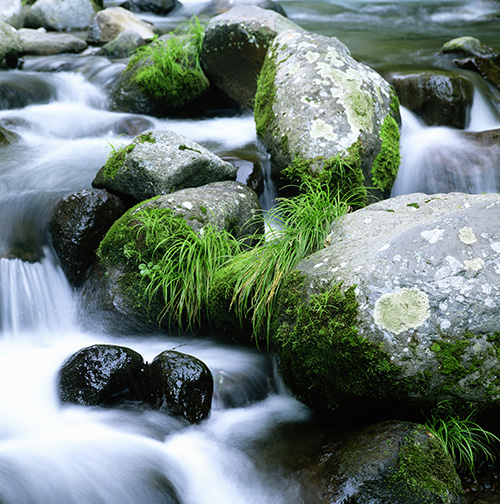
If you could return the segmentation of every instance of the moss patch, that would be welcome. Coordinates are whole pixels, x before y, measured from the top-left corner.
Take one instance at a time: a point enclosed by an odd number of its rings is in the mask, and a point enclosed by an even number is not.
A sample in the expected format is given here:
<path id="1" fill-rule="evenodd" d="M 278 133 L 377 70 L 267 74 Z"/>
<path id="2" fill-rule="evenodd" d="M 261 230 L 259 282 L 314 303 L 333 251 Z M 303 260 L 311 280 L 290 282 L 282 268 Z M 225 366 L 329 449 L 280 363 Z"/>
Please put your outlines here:
<path id="1" fill-rule="evenodd" d="M 367 190 L 364 184 L 364 177 L 361 165 L 361 153 L 362 149 L 361 142 L 356 142 L 347 151 L 329 159 L 319 157 L 307 160 L 296 156 L 288 167 L 283 170 L 283 175 L 290 184 L 300 186 L 314 182 L 329 186 L 335 194 L 338 190 L 340 197 L 347 201 L 351 201 L 353 207 L 358 208 L 367 204 Z"/>
<path id="2" fill-rule="evenodd" d="M 352 286 L 346 288 L 339 284 L 320 294 L 312 295 L 306 305 L 302 300 L 303 277 L 299 272 L 292 272 L 284 288 L 280 309 L 280 322 L 274 336 L 273 341 L 280 358 L 280 370 L 285 381 L 293 392 L 307 404 L 317 409 L 334 411 L 343 404 L 360 403 L 374 399 L 381 400 L 391 397 L 394 393 L 399 372 L 381 347 L 359 336 L 357 328 L 358 303 Z"/>
<path id="3" fill-rule="evenodd" d="M 254 114 L 257 136 L 262 139 L 265 136 L 274 120 L 273 104 L 276 96 L 276 90 L 275 81 L 277 72 L 276 67 L 276 53 L 270 48 L 267 54 L 257 81 L 257 89 L 255 97 Z"/>
<path id="4" fill-rule="evenodd" d="M 389 114 L 383 122 L 380 135 L 382 142 L 380 151 L 373 162 L 371 172 L 373 186 L 385 192 L 390 191 L 397 175 L 401 160 L 400 155 L 400 138 L 399 127 L 395 119 Z"/>
<path id="5" fill-rule="evenodd" d="M 404 502 L 408 504 L 427 504 L 454 502 L 456 497 L 462 494 L 460 482 L 451 459 L 438 439 L 422 430 L 416 430 L 407 437 L 401 448 L 397 472 L 389 478 L 389 485 L 394 485 L 401 498 L 400 502 Z"/>

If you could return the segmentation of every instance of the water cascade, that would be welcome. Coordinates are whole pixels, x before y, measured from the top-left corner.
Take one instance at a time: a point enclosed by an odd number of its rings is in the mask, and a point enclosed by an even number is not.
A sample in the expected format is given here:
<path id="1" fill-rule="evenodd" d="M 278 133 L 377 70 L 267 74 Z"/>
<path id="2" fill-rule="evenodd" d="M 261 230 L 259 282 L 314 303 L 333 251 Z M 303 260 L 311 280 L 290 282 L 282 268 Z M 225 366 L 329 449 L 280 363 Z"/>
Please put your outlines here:
<path id="1" fill-rule="evenodd" d="M 208 339 L 202 341 L 155 333 L 137 336 L 103 324 L 99 331 L 82 322 L 97 315 L 80 310 L 77 290 L 70 287 L 53 253 L 46 228 L 51 209 L 64 196 L 88 188 L 112 147 L 129 142 L 135 135 L 123 135 L 123 124 L 174 131 L 197 141 L 218 154 L 251 150 L 268 171 L 269 158 L 257 142 L 252 115 L 196 120 L 163 119 L 112 112 L 107 108 L 106 86 L 125 65 L 87 54 L 27 58 L 22 70 L 0 71 L 0 124 L 19 136 L 19 142 L 0 148 L 0 450 L 0 502 L 7 504 L 31 503 L 104 504 L 170 503 L 195 504 L 304 504 L 298 484 L 280 465 L 268 465 L 264 448 L 279 426 L 310 421 L 311 412 L 278 386 L 261 401 L 229 407 L 216 392 L 211 417 L 200 425 L 189 426 L 160 412 L 61 406 L 56 389 L 57 371 L 68 356 L 87 345 L 110 343 L 131 347 L 150 361 L 163 350 L 178 348 L 203 360 L 209 366 L 219 387 L 225 378 L 240 377 L 243 382 L 272 374 L 272 364 L 264 352 L 224 345 Z M 463 33 L 466 26 L 491 45 L 496 32 L 487 29 L 494 2 L 454 1 L 298 1 L 286 0 L 282 3 L 290 18 L 310 30 L 336 36 L 349 46 L 354 56 L 383 73 L 394 68 L 435 63 L 440 44 Z M 402 170 L 394 194 L 417 190 L 441 191 L 439 174 L 426 173 L 427 185 L 421 188 L 422 170 L 432 157 L 463 159 L 459 163 L 481 167 L 480 182 L 472 174 L 466 188 L 459 184 L 464 177 L 457 170 L 454 190 L 498 190 L 499 183 L 492 167 L 477 153 L 462 150 L 459 133 L 449 128 L 426 128 L 409 111 L 403 111 Z M 478 89 L 467 130 L 471 132 L 499 126 L 498 112 L 487 102 L 488 95 Z M 165 21 L 166 26 L 192 14 L 209 2 L 184 0 L 182 8 Z M 261 200 L 265 209 L 271 206 L 275 195 L 269 180 Z M 414 34 L 407 38 L 409 18 Z"/>

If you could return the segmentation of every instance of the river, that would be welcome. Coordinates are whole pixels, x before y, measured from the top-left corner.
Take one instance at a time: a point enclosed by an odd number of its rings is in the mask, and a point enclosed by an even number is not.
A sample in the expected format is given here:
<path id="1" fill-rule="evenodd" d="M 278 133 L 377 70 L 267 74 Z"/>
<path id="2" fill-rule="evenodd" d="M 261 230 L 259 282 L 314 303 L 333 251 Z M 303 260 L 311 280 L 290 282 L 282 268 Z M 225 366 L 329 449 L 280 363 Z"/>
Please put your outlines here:
<path id="1" fill-rule="evenodd" d="M 68 356 L 81 348 L 95 343 L 121 344 L 139 351 L 147 361 L 164 350 L 175 348 L 201 358 L 210 367 L 219 388 L 226 376 L 251 389 L 256 378 L 273 374 L 273 363 L 264 352 L 220 344 L 214 338 L 202 341 L 157 333 L 138 336 L 110 325 L 84 309 L 79 302 L 79 292 L 69 285 L 51 249 L 47 223 L 53 206 L 64 196 L 87 188 L 114 145 L 125 143 L 130 139 L 119 134 L 119 124 L 130 115 L 110 112 L 105 88 L 123 66 L 91 55 L 27 58 L 22 70 L 0 71 L 0 123 L 20 136 L 20 142 L 0 149 L 0 502 L 3 504 L 105 504 L 169 503 L 164 489 L 172 485 L 182 504 L 309 504 L 299 493 L 299 483 L 281 467 L 263 463 L 260 448 L 280 426 L 311 421 L 311 411 L 296 401 L 278 383 L 265 399 L 231 408 L 216 393 L 211 418 L 196 426 L 184 426 L 179 420 L 154 412 L 61 406 L 56 391 L 57 371 Z M 455 36 L 471 35 L 494 47 L 498 42 L 500 2 L 451 0 L 414 1 L 283 1 L 282 4 L 291 19 L 310 30 L 335 36 L 348 45 L 354 57 L 383 74 L 406 69 L 439 68 L 442 63 L 439 51 L 442 44 Z M 258 143 L 251 115 L 205 121 L 144 118 L 156 129 L 172 130 L 197 141 L 218 154 L 251 150 L 266 166 L 267 156 Z M 414 191 L 412 182 L 422 163 L 426 163 L 423 153 L 431 142 L 453 142 L 455 133 L 450 128 L 426 128 L 407 111 L 403 111 L 402 152 L 403 162 L 395 193 Z M 489 100 L 498 96 L 477 81 L 476 98 L 467 129 L 473 132 L 500 126 L 497 110 Z M 188 17 L 208 2 L 184 1 L 183 8 L 163 20 L 152 16 L 152 20 L 169 27 Z M 24 89 L 23 101 L 10 102 L 5 89 Z M 269 184 L 261 198 L 264 207 L 272 205 L 273 189 Z M 475 191 L 496 190 L 480 181 Z M 425 161 L 415 162 L 417 151 Z"/>

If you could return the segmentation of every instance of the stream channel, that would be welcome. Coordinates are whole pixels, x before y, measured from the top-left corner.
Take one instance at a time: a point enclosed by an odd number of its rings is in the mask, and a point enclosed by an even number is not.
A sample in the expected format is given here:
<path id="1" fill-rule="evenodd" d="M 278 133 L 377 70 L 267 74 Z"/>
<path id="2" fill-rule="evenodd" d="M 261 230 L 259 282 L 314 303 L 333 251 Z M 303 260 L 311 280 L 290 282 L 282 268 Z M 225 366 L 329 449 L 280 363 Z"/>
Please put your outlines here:
<path id="1" fill-rule="evenodd" d="M 254 384 L 272 372 L 272 364 L 265 352 L 222 344 L 213 339 L 198 340 L 157 333 L 137 336 L 80 307 L 78 290 L 71 289 L 51 249 L 46 227 L 52 208 L 62 197 L 91 187 L 91 182 L 113 146 L 127 143 L 133 137 L 119 136 L 120 124 L 131 116 L 108 110 L 107 88 L 124 66 L 124 61 L 110 61 L 87 53 L 76 56 L 26 57 L 22 70 L 0 71 L 0 123 L 21 136 L 21 142 L 0 149 L 0 405 L 0 503 L 129 504 L 167 502 L 164 490 L 171 482 L 183 504 L 311 504 L 299 489 L 300 484 L 274 457 L 272 465 L 263 448 L 279 428 L 311 422 L 312 413 L 283 390 L 277 378 L 272 392 L 259 401 L 241 401 L 241 397 L 252 397 Z M 281 1 L 290 19 L 312 31 L 337 37 L 349 47 L 353 56 L 384 75 L 392 72 L 450 67 L 440 54 L 442 44 L 455 37 L 471 35 L 494 47 L 500 46 L 500 2 L 452 0 L 294 1 Z M 234 387 L 240 401 L 239 407 L 231 407 L 216 394 L 210 419 L 192 427 L 159 412 L 104 409 L 60 405 L 55 385 L 57 372 L 64 360 L 75 351 L 95 343 L 110 343 L 132 347 L 149 361 L 163 350 L 175 348 L 204 360 L 214 375 L 217 387 L 223 387 L 224 379 L 241 380 L 241 387 Z M 428 166 L 427 149 L 447 148 L 447 157 L 457 170 L 466 169 L 472 154 L 464 154 L 452 128 L 428 128 L 407 110 L 402 110 L 402 166 L 392 194 L 461 190 L 470 192 L 499 191 L 500 185 L 491 166 L 470 186 L 442 187 L 438 172 L 429 187 L 419 187 L 420 171 Z M 191 120 L 146 118 L 155 129 L 177 131 L 219 154 L 250 152 L 269 170 L 267 155 L 257 141 L 252 115 Z M 471 131 L 500 128 L 500 94 L 468 71 L 453 69 L 469 77 L 477 90 L 466 128 Z M 151 17 L 151 21 L 168 28 L 198 12 L 207 2 L 188 0 L 168 18 Z M 3 82 L 26 90 L 25 99 L 13 106 L 1 92 Z M 15 252 L 19 244 L 41 257 L 35 262 L 25 261 Z M 273 202 L 273 187 L 268 184 L 260 200 L 267 209 Z"/>

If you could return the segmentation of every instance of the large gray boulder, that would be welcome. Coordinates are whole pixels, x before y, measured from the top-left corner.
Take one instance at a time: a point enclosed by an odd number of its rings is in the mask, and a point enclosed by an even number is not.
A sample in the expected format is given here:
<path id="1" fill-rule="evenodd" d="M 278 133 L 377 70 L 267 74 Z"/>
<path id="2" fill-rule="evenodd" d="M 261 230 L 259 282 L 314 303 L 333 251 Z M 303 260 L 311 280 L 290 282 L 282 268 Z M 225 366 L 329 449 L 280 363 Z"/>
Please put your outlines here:
<path id="1" fill-rule="evenodd" d="M 48 33 L 40 29 L 37 30 L 24 28 L 19 30 L 21 45 L 23 54 L 30 55 L 50 55 L 64 53 L 80 53 L 85 50 L 88 46 L 86 42 L 79 38 L 69 34 L 52 33 Z"/>
<path id="2" fill-rule="evenodd" d="M 276 12 L 262 9 L 256 6 L 238 5 L 227 12 L 211 19 L 206 29 L 200 58 L 200 62 L 206 74 L 215 85 L 231 99 L 247 107 L 253 107 L 254 98 L 257 87 L 257 78 L 261 69 L 269 46 L 278 33 L 290 29 L 301 30 L 300 27 Z"/>
<path id="3" fill-rule="evenodd" d="M 28 9 L 25 20 L 25 26 L 31 28 L 36 28 L 43 27 L 49 30 L 60 31 L 71 31 L 88 28 L 97 12 L 92 0 L 38 0 Z"/>
<path id="4" fill-rule="evenodd" d="M 399 73 L 391 75 L 390 80 L 399 98 L 401 104 L 422 118 L 427 126 L 440 125 L 449 126 L 461 129 L 465 127 L 469 111 L 472 105 L 474 88 L 472 82 L 463 76 L 452 72 L 434 70 L 419 72 Z"/>
<path id="5" fill-rule="evenodd" d="M 150 298 L 146 295 L 147 278 L 141 275 L 137 262 L 138 256 L 146 264 L 151 253 L 161 241 L 174 253 L 178 245 L 169 243 L 170 233 L 156 234 L 156 240 L 145 245 L 144 240 L 144 230 L 140 233 L 138 213 L 147 213 L 152 219 L 144 225 L 154 227 L 154 217 L 172 222 L 172 234 L 178 238 L 179 233 L 190 241 L 193 229 L 200 237 L 208 225 L 219 231 L 226 231 L 238 238 L 254 232 L 263 232 L 261 225 L 255 224 L 255 216 L 262 211 L 256 195 L 251 189 L 238 182 L 227 181 L 208 184 L 200 187 L 181 190 L 169 195 L 164 195 L 141 203 L 128 211 L 115 222 L 102 241 L 99 248 L 99 261 L 92 270 L 89 279 L 84 288 L 84 303 L 91 303 L 109 315 L 120 314 L 133 323 L 137 321 L 146 326 L 158 327 L 158 320 L 163 320 L 166 326 L 170 323 L 169 314 L 164 312 L 164 299 L 159 291 L 158 296 Z M 171 221 L 181 221 L 177 226 Z"/>
<path id="6" fill-rule="evenodd" d="M 146 41 L 135 31 L 127 29 L 127 30 L 121 32 L 112 40 L 104 45 L 97 53 L 97 55 L 104 56 L 110 58 L 123 58 L 131 56 L 136 49 L 146 44 Z"/>
<path id="7" fill-rule="evenodd" d="M 157 131 L 151 130 L 143 133 L 134 139 L 131 144 L 115 151 L 108 159 L 105 165 L 98 173 L 93 182 L 94 187 L 104 188 L 137 201 L 145 200 L 162 194 L 166 194 L 189 187 L 196 187 L 217 181 L 230 180 L 236 180 L 236 170 L 234 166 L 224 161 L 200 145 L 187 138 L 170 131 Z"/>
<path id="8" fill-rule="evenodd" d="M 331 160 L 340 155 L 351 168 L 349 177 L 358 180 L 352 185 L 375 187 L 381 193 L 389 191 L 399 167 L 399 110 L 397 100 L 389 85 L 379 74 L 352 58 L 347 47 L 335 38 L 297 31 L 284 31 L 277 36 L 270 47 L 260 76 L 255 103 L 255 114 L 257 133 L 271 155 L 273 176 L 284 178 L 288 182 L 300 182 L 311 173 L 338 172 L 337 163 Z M 294 168 L 285 175 L 284 170 L 294 161 Z"/>
<path id="9" fill-rule="evenodd" d="M 473 404 L 481 411 L 500 411 L 500 362 L 498 358 L 500 339 L 498 308 L 500 301 L 500 233 L 497 223 L 500 216 L 500 194 L 470 195 L 454 193 L 432 195 L 412 194 L 385 200 L 348 215 L 336 224 L 323 249 L 300 262 L 287 290 L 280 314 L 281 326 L 275 338 L 284 377 L 291 389 L 308 404 L 331 411 L 347 405 L 365 410 L 397 407 L 418 410 L 448 397 Z"/>
<path id="10" fill-rule="evenodd" d="M 155 34 L 150 24 L 141 20 L 133 13 L 121 7 L 111 7 L 100 11 L 93 18 L 87 36 L 87 42 L 90 44 L 103 45 L 113 40 L 122 32 L 126 30 L 130 30 L 135 32 L 145 40 L 149 40 L 153 38 Z"/>
<path id="11" fill-rule="evenodd" d="M 19 57 L 22 51 L 19 34 L 15 28 L 8 24 L 0 20 L 0 69 L 5 68 L 15 68 L 17 65 Z"/>
<path id="12" fill-rule="evenodd" d="M 21 0 L 0 0 L 0 21 L 4 22 L 12 26 L 17 29 L 21 28 L 24 23 L 24 15 L 22 11 L 22 4 Z"/>

